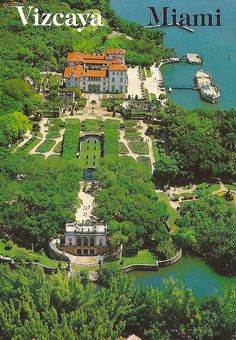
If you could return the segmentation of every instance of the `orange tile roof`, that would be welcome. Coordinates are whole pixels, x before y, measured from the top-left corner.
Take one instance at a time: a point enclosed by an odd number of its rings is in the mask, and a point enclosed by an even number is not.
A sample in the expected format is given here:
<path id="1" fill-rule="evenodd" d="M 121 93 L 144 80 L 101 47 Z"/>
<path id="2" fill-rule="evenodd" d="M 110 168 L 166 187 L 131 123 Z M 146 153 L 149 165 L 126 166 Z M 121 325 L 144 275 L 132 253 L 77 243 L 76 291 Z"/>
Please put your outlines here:
<path id="1" fill-rule="evenodd" d="M 64 78 L 68 78 L 72 77 L 74 78 L 91 77 L 106 77 L 106 69 L 98 70 L 84 70 L 82 66 L 80 65 L 75 66 L 77 67 L 66 67 L 64 73 Z"/>
<path id="2" fill-rule="evenodd" d="M 124 55 L 126 54 L 126 50 L 121 48 L 109 48 L 107 51 L 108 54 L 115 54 Z"/>
<path id="3" fill-rule="evenodd" d="M 125 64 L 121 64 L 121 63 L 119 64 L 113 64 L 108 67 L 108 70 L 111 71 L 127 71 L 127 66 Z"/>
<path id="4" fill-rule="evenodd" d="M 73 67 L 66 67 L 64 72 L 64 76 L 65 78 L 69 78 L 73 70 Z"/>
<path id="5" fill-rule="evenodd" d="M 80 65 L 75 66 L 77 67 L 70 67 L 70 66 L 65 68 L 64 74 L 64 78 L 68 78 L 72 77 L 74 78 L 78 78 L 82 77 L 84 71 L 82 66 Z"/>
<path id="6" fill-rule="evenodd" d="M 96 60 L 105 60 L 105 56 L 100 54 L 92 54 L 76 52 L 72 52 L 74 53 L 68 53 L 67 61 L 70 62 L 80 62 L 78 61 L 84 62 L 87 60 L 85 59 Z"/>

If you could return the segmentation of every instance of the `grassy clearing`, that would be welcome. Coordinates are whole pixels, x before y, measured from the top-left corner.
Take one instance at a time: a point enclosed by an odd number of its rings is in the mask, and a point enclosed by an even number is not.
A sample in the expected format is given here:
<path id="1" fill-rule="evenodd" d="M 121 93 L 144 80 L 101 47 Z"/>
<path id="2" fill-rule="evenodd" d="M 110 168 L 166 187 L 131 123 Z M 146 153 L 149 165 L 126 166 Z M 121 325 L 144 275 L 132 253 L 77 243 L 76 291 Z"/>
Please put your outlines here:
<path id="1" fill-rule="evenodd" d="M 156 263 L 156 259 L 155 258 L 151 252 L 147 250 L 140 250 L 137 255 L 132 257 L 124 257 L 119 261 L 118 261 L 121 267 L 125 267 L 134 264 L 154 264 Z"/>
<path id="2" fill-rule="evenodd" d="M 46 139 L 36 150 L 36 152 L 43 153 L 49 152 L 55 145 L 56 142 L 54 140 L 50 139 Z"/>
<path id="3" fill-rule="evenodd" d="M 10 257 L 10 258 L 14 259 L 17 257 L 23 257 L 27 260 L 25 261 L 37 262 L 43 265 L 55 268 L 58 266 L 59 261 L 54 260 L 47 257 L 44 252 L 34 253 L 31 251 L 24 248 L 20 247 L 15 244 L 13 244 L 11 249 L 7 250 L 5 248 L 7 241 L 3 239 L 0 239 L 0 254 L 6 257 Z"/>
<path id="4" fill-rule="evenodd" d="M 149 151 L 148 146 L 148 144 L 144 142 L 129 142 L 129 146 L 132 152 L 140 155 L 148 155 Z"/>
<path id="5" fill-rule="evenodd" d="M 94 167 L 98 166 L 100 160 L 101 154 L 101 142 L 96 139 L 91 137 L 91 138 L 86 139 L 85 141 L 81 143 L 81 147 L 80 158 L 81 162 L 87 167 Z"/>
<path id="6" fill-rule="evenodd" d="M 176 232 L 178 228 L 179 227 L 175 224 L 176 218 L 177 220 L 180 216 L 177 210 L 176 210 L 170 206 L 169 200 L 167 196 L 164 192 L 158 192 L 157 195 L 160 202 L 164 202 L 167 206 L 169 214 L 168 220 L 167 221 L 173 232 Z"/>

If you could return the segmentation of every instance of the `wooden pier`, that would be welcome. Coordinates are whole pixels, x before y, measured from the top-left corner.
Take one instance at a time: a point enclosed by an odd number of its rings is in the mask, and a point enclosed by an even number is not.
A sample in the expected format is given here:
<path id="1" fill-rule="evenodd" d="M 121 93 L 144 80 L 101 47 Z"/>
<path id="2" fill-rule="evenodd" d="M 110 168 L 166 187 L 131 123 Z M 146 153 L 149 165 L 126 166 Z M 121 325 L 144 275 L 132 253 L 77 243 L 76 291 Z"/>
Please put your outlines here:
<path id="1" fill-rule="evenodd" d="M 178 23 L 175 25 L 170 25 L 172 24 L 164 25 L 157 24 L 155 25 L 148 25 L 143 27 L 146 28 L 153 28 L 168 27 L 178 27 L 189 32 L 193 33 L 195 32 L 194 29 L 191 28 L 187 26 L 183 26 Z"/>

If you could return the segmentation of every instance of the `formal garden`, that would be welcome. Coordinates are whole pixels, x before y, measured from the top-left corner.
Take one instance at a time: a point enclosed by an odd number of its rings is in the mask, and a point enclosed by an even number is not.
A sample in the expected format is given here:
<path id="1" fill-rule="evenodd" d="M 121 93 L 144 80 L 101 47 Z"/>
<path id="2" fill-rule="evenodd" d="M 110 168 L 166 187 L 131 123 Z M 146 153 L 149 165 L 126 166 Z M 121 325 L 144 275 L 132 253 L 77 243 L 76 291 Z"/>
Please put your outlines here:
<path id="1" fill-rule="evenodd" d="M 78 194 L 85 167 L 96 161 L 96 177 L 99 181 L 99 187 L 96 192 L 94 212 L 99 220 L 106 221 L 113 246 L 124 245 L 123 257 L 118 261 L 98 268 L 100 289 L 89 282 L 88 271 L 80 269 L 69 278 L 60 271 L 57 275 L 45 276 L 40 268 L 34 267 L 30 269 L 22 267 L 12 271 L 9 266 L 0 265 L 0 330 L 2 339 L 117 339 L 133 333 L 144 339 L 232 339 L 235 335 L 236 296 L 234 287 L 219 295 L 199 299 L 179 282 L 169 278 L 162 290 L 138 285 L 121 272 L 121 267 L 133 264 L 154 264 L 157 259 L 171 258 L 181 247 L 184 252 L 202 257 L 212 268 L 225 275 L 234 275 L 236 266 L 235 211 L 236 172 L 235 135 L 235 123 L 236 109 L 212 112 L 200 110 L 187 110 L 169 101 L 165 108 L 155 109 L 147 119 L 155 162 L 152 175 L 148 153 L 146 137 L 141 121 L 108 119 L 103 120 L 93 119 L 80 120 L 87 99 L 81 97 L 81 92 L 72 88 L 77 104 L 72 108 L 71 100 L 57 97 L 61 78 L 57 76 L 43 76 L 48 71 L 62 74 L 68 51 L 95 52 L 102 51 L 109 47 L 121 47 L 127 50 L 127 64 L 141 66 L 142 77 L 148 79 L 151 74 L 150 66 L 164 58 L 173 55 L 173 51 L 163 46 L 163 33 L 156 30 L 145 30 L 141 25 L 128 22 L 118 16 L 110 7 L 108 0 L 69 0 L 52 2 L 36 1 L 40 12 L 65 13 L 92 8 L 103 13 L 104 25 L 101 29 L 86 27 L 80 35 L 75 29 L 55 27 L 46 30 L 38 28 L 35 40 L 35 29 L 30 25 L 22 26 L 13 7 L 0 7 L 2 65 L 0 72 L 0 222 L 1 229 L 0 255 L 12 258 L 22 264 L 29 261 L 56 268 L 60 263 L 48 257 L 47 246 L 50 240 L 63 234 L 67 221 L 74 221 L 78 205 Z M 41 130 L 37 130 L 37 122 L 31 122 L 28 117 L 35 114 L 37 108 L 43 113 L 58 115 L 63 105 L 70 107 L 69 114 L 80 111 L 78 115 L 64 118 L 48 118 Z M 103 134 L 103 157 L 95 139 L 82 143 L 81 153 L 82 161 L 78 156 L 78 145 L 81 132 Z M 101 104 L 111 112 L 124 100 L 120 97 L 109 98 L 105 95 Z M 19 147 L 29 129 L 31 134 L 25 144 Z M 39 86 L 44 86 L 43 96 L 38 93 Z M 152 103 L 156 103 L 155 95 L 151 94 Z M 168 196 L 171 187 L 173 200 Z M 43 155 L 52 152 L 52 157 Z M 173 207 L 179 202 L 178 210 Z"/>

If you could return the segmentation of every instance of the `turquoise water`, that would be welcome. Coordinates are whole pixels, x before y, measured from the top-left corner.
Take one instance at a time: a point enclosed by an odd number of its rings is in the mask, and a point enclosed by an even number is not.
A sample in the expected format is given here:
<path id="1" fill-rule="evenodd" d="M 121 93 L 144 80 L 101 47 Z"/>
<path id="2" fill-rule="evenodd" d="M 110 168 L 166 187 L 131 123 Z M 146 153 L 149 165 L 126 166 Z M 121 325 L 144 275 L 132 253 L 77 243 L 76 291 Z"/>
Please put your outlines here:
<path id="1" fill-rule="evenodd" d="M 195 33 L 190 33 L 179 28 L 169 27 L 163 29 L 165 33 L 165 46 L 176 49 L 176 55 L 181 57 L 187 53 L 197 53 L 203 56 L 204 62 L 203 66 L 193 66 L 183 62 L 179 64 L 164 66 L 163 74 L 167 85 L 189 85 L 193 84 L 193 78 L 197 69 L 202 68 L 210 72 L 215 82 L 220 85 L 222 95 L 219 103 L 214 105 L 206 103 L 201 100 L 197 91 L 187 90 L 174 90 L 171 96 L 177 103 L 189 108 L 229 108 L 236 107 L 236 19 L 236 0 L 160 0 L 156 1 L 150 0 L 111 0 L 111 5 L 119 15 L 130 21 L 135 21 L 147 26 L 149 22 L 149 15 L 148 6 L 153 6 L 157 9 L 164 7 L 176 8 L 179 14 L 186 12 L 190 14 L 205 13 L 214 13 L 217 8 L 221 9 L 222 15 L 222 27 L 200 27 L 195 29 Z M 231 57 L 229 61 L 229 53 Z"/>
<path id="2" fill-rule="evenodd" d="M 159 269 L 157 272 L 132 272 L 128 274 L 131 277 L 135 277 L 137 284 L 142 284 L 162 289 L 163 285 L 163 280 L 172 277 L 178 280 L 183 283 L 186 288 L 191 288 L 196 296 L 202 297 L 209 295 L 214 295 L 222 292 L 224 288 L 228 287 L 234 284 L 236 285 L 236 277 L 226 277 L 218 274 L 202 260 L 196 257 L 184 256 L 180 261 L 175 264 L 171 266 Z"/>

